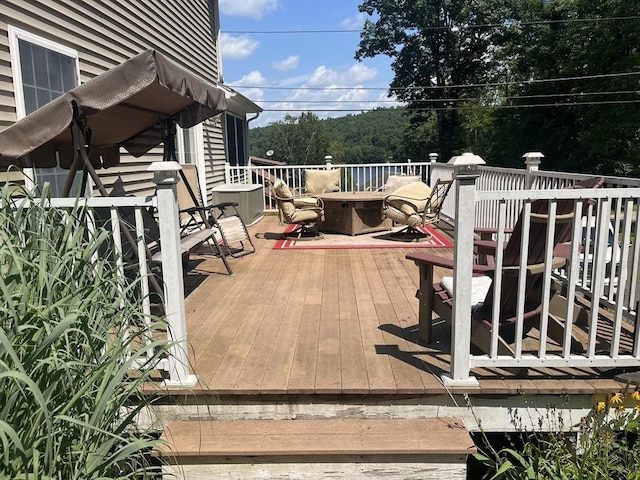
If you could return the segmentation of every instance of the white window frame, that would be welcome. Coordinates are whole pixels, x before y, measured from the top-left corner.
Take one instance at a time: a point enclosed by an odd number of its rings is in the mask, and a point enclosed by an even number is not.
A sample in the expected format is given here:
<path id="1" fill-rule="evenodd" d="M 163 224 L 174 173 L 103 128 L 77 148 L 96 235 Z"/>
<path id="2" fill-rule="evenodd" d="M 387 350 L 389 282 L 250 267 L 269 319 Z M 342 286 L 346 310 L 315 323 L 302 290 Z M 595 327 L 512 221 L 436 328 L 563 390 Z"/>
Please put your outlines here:
<path id="1" fill-rule="evenodd" d="M 203 123 L 199 123 L 190 129 L 187 130 L 193 133 L 192 139 L 193 141 L 192 151 L 194 155 L 193 162 L 187 162 L 183 153 L 185 149 L 183 133 L 185 130 L 178 126 L 176 129 L 176 141 L 177 157 L 180 164 L 191 163 L 195 163 L 198 174 L 198 178 L 200 190 L 203 194 L 201 200 L 206 208 L 208 202 L 206 192 L 206 179 L 204 153 L 204 142 Z"/>
<path id="2" fill-rule="evenodd" d="M 22 40 L 69 57 L 75 60 L 77 85 L 80 85 L 80 77 L 79 56 L 76 50 L 52 41 L 8 24 L 8 32 L 9 46 L 12 70 L 17 119 L 20 120 L 26 116 L 26 109 L 22 79 L 22 66 L 20 60 L 19 41 Z M 30 168 L 24 168 L 25 184 L 26 188 L 34 188 L 36 185 L 34 181 L 35 175 L 34 169 Z"/>

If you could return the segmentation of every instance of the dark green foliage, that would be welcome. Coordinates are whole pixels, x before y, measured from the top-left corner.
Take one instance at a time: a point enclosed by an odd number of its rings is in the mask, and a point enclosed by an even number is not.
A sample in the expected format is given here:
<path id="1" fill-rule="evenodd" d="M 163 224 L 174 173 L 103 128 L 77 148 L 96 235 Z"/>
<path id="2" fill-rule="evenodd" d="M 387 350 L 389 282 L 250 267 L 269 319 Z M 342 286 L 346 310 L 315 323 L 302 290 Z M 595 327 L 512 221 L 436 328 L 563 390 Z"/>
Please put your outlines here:
<path id="1" fill-rule="evenodd" d="M 514 9 L 514 25 L 496 40 L 503 46 L 497 52 L 506 67 L 505 74 L 512 83 L 504 88 L 504 106 L 523 108 L 491 111 L 488 130 L 479 145 L 492 158 L 517 158 L 517 154 L 532 149 L 543 151 L 547 157 L 546 168 L 582 172 L 597 172 L 625 175 L 638 172 L 640 110 L 637 103 L 640 75 L 625 75 L 640 69 L 640 49 L 637 39 L 640 35 L 640 20 L 622 18 L 640 15 L 640 3 L 620 0 L 597 2 L 582 0 L 569 0 L 562 2 L 524 2 L 520 9 Z M 532 83 L 526 80 L 551 78 L 572 80 Z M 566 22 L 569 19 L 598 19 L 621 18 L 617 20 Z M 517 27 L 518 23 L 539 20 L 551 22 Z"/>
<path id="2" fill-rule="evenodd" d="M 324 157 L 329 151 L 329 139 L 325 130 L 324 124 L 314 113 L 306 112 L 297 117 L 287 114 L 283 120 L 273 123 L 266 132 L 259 129 L 250 130 L 251 154 L 260 157 L 265 157 L 266 150 L 273 150 L 272 160 L 283 161 L 291 165 L 304 165 L 324 163 Z"/>
<path id="3" fill-rule="evenodd" d="M 478 153 L 491 165 L 520 166 L 522 153 L 541 150 L 546 156 L 545 168 L 565 171 L 594 172 L 624 175 L 640 173 L 638 158 L 640 153 L 640 73 L 640 2 L 624 0 L 515 0 L 508 2 L 497 0 L 363 0 L 359 9 L 373 16 L 363 27 L 356 59 L 385 55 L 391 57 L 395 76 L 389 90 L 414 110 L 413 124 L 418 132 L 423 121 L 435 123 L 437 139 L 433 147 L 433 126 L 421 134 L 410 133 L 404 146 L 422 144 L 422 151 L 437 151 L 443 159 L 466 150 Z"/>

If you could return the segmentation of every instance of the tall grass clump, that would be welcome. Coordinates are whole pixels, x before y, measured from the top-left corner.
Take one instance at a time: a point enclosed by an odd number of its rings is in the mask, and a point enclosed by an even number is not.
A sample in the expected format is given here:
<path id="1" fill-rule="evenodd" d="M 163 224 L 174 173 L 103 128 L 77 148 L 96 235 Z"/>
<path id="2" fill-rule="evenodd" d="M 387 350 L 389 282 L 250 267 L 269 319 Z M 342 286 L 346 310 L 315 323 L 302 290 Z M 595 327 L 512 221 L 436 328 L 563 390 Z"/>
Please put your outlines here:
<path id="1" fill-rule="evenodd" d="M 148 402 L 139 389 L 166 350 L 162 341 L 154 340 L 153 323 L 143 315 L 136 283 L 118 274 L 111 232 L 103 228 L 89 228 L 87 212 L 82 208 L 62 209 L 50 208 L 46 196 L 34 200 L 26 191 L 12 192 L 8 186 L 2 188 L 0 203 L 0 479 L 61 479 L 152 478 L 154 469 L 148 460 L 148 453 L 158 440 L 152 434 L 137 427 L 135 418 Z"/>

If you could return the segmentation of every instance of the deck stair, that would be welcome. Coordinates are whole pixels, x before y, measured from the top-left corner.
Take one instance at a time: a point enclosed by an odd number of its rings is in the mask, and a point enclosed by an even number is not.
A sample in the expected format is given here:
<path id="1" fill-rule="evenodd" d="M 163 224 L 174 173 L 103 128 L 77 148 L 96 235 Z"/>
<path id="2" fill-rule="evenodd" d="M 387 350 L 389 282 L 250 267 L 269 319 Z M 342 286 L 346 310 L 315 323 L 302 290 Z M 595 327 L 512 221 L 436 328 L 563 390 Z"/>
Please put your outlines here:
<path id="1" fill-rule="evenodd" d="M 476 451 L 472 440 L 461 420 L 452 418 L 396 419 L 350 419 L 203 421 L 185 421 L 169 423 L 161 437 L 168 443 L 155 451 L 155 455 L 163 460 L 163 472 L 185 480 L 220 478 L 228 479 L 324 479 L 328 478 L 441 479 L 465 479 L 467 457 Z"/>

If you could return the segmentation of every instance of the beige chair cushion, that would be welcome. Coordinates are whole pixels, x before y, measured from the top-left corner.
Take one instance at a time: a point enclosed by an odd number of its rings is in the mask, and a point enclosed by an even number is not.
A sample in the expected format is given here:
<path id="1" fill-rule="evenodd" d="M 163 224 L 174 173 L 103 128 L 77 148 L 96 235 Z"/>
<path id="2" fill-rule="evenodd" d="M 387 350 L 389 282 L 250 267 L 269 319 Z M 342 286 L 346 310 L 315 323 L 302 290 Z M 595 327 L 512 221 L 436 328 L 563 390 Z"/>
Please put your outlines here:
<path id="1" fill-rule="evenodd" d="M 395 223 L 414 227 L 422 223 L 422 218 L 420 214 L 416 213 L 410 215 L 406 214 L 400 210 L 392 206 L 387 204 L 384 208 L 383 213 L 385 217 L 391 219 Z"/>
<path id="2" fill-rule="evenodd" d="M 420 177 L 411 175 L 389 175 L 383 189 L 384 193 L 389 194 L 394 192 L 400 187 L 412 183 L 420 181 Z"/>
<path id="3" fill-rule="evenodd" d="M 293 195 L 289 187 L 282 179 L 278 178 L 273 184 L 273 190 L 276 196 L 283 198 L 293 198 Z"/>
<path id="4" fill-rule="evenodd" d="M 324 220 L 323 211 L 319 209 L 300 209 L 295 211 L 291 217 L 290 221 L 293 223 L 310 223 Z"/>
<path id="5" fill-rule="evenodd" d="M 317 194 L 329 192 L 340 191 L 341 169 L 337 168 L 338 169 L 326 170 L 313 170 L 309 169 L 305 170 L 306 193 L 310 194 Z"/>
<path id="6" fill-rule="evenodd" d="M 409 216 L 418 213 L 423 212 L 427 205 L 427 202 L 431 194 L 431 188 L 423 182 L 419 181 L 402 186 L 395 190 L 391 196 L 385 200 L 387 203 Z"/>
<path id="7" fill-rule="evenodd" d="M 295 206 L 293 201 L 287 201 L 287 199 L 293 199 L 293 195 L 289 187 L 283 180 L 278 178 L 273 184 L 272 188 L 275 195 L 279 198 L 285 200 L 278 200 L 278 205 L 281 211 L 283 216 L 287 219 L 291 218 L 295 211 Z"/>
<path id="8" fill-rule="evenodd" d="M 319 206 L 318 199 L 314 197 L 297 197 L 293 199 L 293 201 L 296 208 L 315 208 Z"/>

